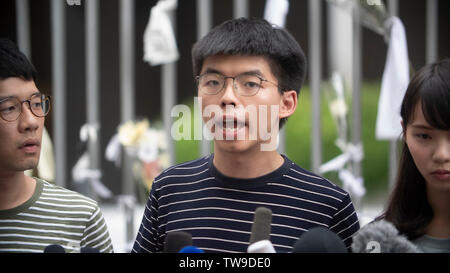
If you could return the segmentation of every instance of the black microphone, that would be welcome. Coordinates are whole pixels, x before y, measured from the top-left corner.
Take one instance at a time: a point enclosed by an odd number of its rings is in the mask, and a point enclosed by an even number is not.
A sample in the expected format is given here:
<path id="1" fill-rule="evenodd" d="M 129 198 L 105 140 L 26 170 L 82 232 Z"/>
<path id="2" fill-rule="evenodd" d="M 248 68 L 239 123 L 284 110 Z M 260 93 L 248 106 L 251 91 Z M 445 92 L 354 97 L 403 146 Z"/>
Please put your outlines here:
<path id="1" fill-rule="evenodd" d="M 183 248 L 187 246 L 191 246 L 192 244 L 192 237 L 189 233 L 181 231 L 176 231 L 174 232 L 170 232 L 166 234 L 166 236 L 164 244 L 163 252 L 168 253 L 177 253 Z"/>
<path id="2" fill-rule="evenodd" d="M 83 247 L 80 249 L 80 253 L 100 253 L 98 249 L 93 248 L 89 247 Z"/>
<path id="3" fill-rule="evenodd" d="M 44 253 L 65 253 L 65 252 L 64 248 L 60 245 L 54 244 L 50 245 L 49 245 L 44 249 Z"/>
<path id="4" fill-rule="evenodd" d="M 315 227 L 305 232 L 297 241 L 294 245 L 292 251 L 294 253 L 348 253 L 345 245 L 338 235 L 326 228 L 322 227 Z"/>
<path id="5" fill-rule="evenodd" d="M 255 213 L 252 227 L 251 232 L 250 240 L 250 244 L 252 244 L 259 241 L 265 240 L 269 240 L 270 238 L 272 216 L 272 212 L 270 209 L 263 207 L 258 207 L 255 211 Z"/>
<path id="6" fill-rule="evenodd" d="M 358 253 L 417 253 L 417 247 L 404 236 L 400 235 L 398 231 L 393 224 L 385 220 L 380 220 L 368 224 L 363 227 L 354 235 L 351 247 L 353 252 Z"/>

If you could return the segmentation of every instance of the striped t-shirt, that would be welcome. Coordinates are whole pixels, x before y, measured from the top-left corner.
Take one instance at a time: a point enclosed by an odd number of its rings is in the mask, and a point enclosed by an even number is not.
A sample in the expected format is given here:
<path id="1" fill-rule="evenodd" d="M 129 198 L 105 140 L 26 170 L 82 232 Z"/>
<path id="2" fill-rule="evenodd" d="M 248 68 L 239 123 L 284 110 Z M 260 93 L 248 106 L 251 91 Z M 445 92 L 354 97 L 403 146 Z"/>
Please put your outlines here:
<path id="1" fill-rule="evenodd" d="M 31 198 L 19 206 L 8 210 L 0 210 L 0 252 L 31 252 L 42 253 L 47 246 L 55 244 L 60 245 L 64 248 L 66 252 L 79 252 L 82 247 L 94 248 L 102 252 L 113 253 L 113 248 L 107 227 L 101 212 L 96 202 L 80 194 L 54 185 L 40 179 L 36 179 L 36 186 L 35 191 Z"/>
<path id="2" fill-rule="evenodd" d="M 352 242 L 352 236 L 359 228 L 359 222 L 349 194 L 331 182 L 301 168 L 284 156 L 284 165 L 271 173 L 254 179 L 238 179 L 224 176 L 214 167 L 212 155 L 175 166 L 166 170 L 154 181 L 132 252 L 162 252 L 167 232 L 184 231 L 192 235 L 193 245 L 207 252 L 236 253 L 247 252 L 255 210 L 262 206 L 272 210 L 272 218 L 270 240 L 277 252 L 290 252 L 294 244 L 303 233 L 311 228 L 320 226 L 325 227 L 339 235 L 349 249 Z"/>

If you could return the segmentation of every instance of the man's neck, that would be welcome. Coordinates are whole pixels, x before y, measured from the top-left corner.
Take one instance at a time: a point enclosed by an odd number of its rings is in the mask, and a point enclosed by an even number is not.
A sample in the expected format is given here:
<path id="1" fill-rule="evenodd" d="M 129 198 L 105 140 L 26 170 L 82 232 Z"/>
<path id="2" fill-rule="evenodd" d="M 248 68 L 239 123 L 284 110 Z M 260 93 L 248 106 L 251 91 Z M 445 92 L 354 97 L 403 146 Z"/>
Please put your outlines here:
<path id="1" fill-rule="evenodd" d="M 215 151 L 213 163 L 216 168 L 223 174 L 230 177 L 239 178 L 256 178 L 272 172 L 282 166 L 284 162 L 284 158 L 276 151 L 264 151 L 240 153 L 234 153 L 219 151 Z"/>
<path id="2" fill-rule="evenodd" d="M 4 210 L 13 208 L 18 206 L 30 199 L 34 192 L 36 184 L 35 180 L 29 177 L 25 176 L 23 172 L 15 172 L 13 173 L 0 173 L 0 210 Z"/>

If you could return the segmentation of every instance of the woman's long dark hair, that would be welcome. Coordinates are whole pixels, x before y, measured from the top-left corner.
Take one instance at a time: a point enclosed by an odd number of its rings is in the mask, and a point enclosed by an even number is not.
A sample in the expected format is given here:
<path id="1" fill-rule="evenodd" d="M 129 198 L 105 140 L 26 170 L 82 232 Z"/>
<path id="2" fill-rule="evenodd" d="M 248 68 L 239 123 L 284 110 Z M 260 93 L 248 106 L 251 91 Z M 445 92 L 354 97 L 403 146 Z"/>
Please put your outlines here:
<path id="1" fill-rule="evenodd" d="M 385 212 L 378 219 L 385 219 L 393 223 L 399 231 L 410 239 L 417 238 L 425 233 L 425 229 L 433 218 L 433 211 L 427 199 L 426 186 L 425 180 L 417 168 L 406 143 L 403 143 L 403 148 L 401 156 L 396 186 L 394 188 Z M 446 59 L 439 62 L 425 66 L 418 71 L 412 79 L 405 94 L 401 107 L 401 115 L 404 127 L 403 134 L 405 135 L 407 125 L 412 122 L 416 105 L 421 101 L 422 111 L 426 120 L 432 127 L 443 130 L 450 130 L 450 59 Z"/>

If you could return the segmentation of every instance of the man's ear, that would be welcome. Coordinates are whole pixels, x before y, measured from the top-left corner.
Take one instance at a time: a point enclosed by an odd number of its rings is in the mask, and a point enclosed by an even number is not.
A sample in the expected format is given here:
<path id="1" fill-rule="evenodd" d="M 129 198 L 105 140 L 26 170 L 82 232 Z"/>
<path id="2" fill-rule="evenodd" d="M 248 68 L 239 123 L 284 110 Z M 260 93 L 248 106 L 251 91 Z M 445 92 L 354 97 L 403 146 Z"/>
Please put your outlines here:
<path id="1" fill-rule="evenodd" d="M 295 90 L 288 90 L 290 91 L 285 91 L 282 95 L 280 105 L 279 114 L 279 118 L 286 118 L 290 116 L 295 112 L 297 105 L 298 102 L 297 93 Z"/>

